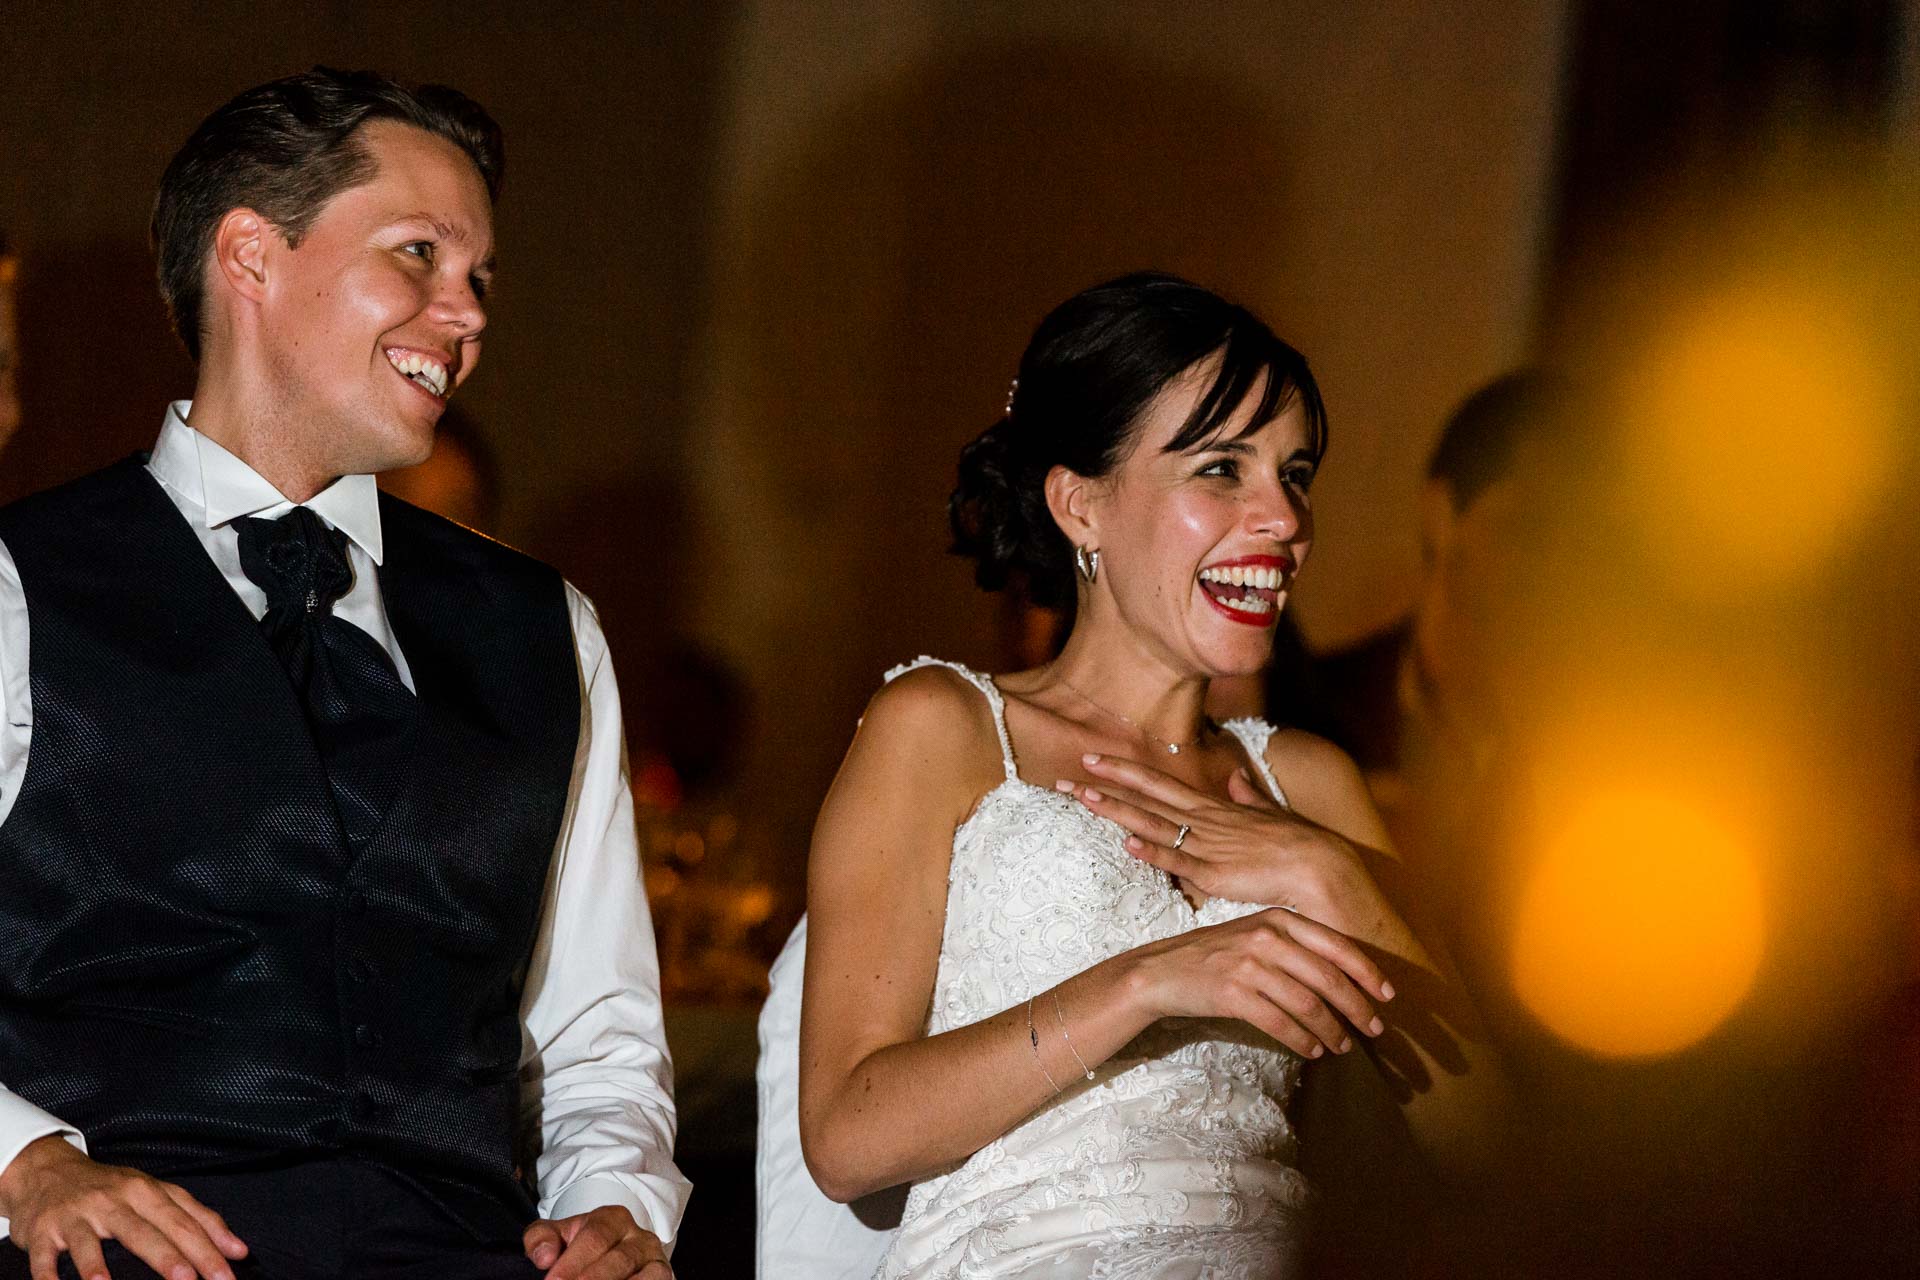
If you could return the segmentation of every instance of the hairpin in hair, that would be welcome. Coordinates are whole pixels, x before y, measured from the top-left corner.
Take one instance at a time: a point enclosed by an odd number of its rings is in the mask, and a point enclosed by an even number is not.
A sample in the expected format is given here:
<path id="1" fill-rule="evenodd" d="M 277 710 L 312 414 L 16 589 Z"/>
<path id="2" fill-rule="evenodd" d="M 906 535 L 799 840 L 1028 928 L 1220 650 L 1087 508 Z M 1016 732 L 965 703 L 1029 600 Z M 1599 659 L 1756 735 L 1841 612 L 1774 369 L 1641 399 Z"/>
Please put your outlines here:
<path id="1" fill-rule="evenodd" d="M 1019 385 L 1019 380 L 1016 376 L 1010 382 L 1006 398 L 1004 413 L 1010 416 L 1014 408 L 1015 399 Z"/>

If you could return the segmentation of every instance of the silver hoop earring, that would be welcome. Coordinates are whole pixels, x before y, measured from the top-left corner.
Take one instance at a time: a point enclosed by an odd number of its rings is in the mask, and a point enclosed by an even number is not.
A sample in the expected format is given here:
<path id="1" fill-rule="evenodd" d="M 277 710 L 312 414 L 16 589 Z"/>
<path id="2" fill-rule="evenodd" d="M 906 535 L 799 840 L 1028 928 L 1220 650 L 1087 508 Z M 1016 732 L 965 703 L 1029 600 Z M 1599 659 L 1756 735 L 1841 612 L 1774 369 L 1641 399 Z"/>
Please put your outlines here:
<path id="1" fill-rule="evenodd" d="M 1075 565 L 1082 578 L 1090 585 L 1096 580 L 1099 569 L 1100 552 L 1096 549 L 1091 551 L 1076 545 L 1074 552 Z"/>

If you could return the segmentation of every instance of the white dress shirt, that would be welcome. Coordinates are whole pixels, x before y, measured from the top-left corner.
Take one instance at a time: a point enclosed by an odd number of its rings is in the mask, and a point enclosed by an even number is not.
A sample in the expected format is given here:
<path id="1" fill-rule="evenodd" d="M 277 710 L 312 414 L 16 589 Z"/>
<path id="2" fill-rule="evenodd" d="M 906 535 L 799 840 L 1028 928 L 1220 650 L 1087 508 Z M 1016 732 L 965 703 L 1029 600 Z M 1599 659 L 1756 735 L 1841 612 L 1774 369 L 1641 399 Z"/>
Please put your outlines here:
<path id="1" fill-rule="evenodd" d="M 581 725 L 569 791 L 522 1000 L 522 1124 L 538 1127 L 540 1152 L 533 1168 L 541 1217 L 561 1218 L 606 1205 L 625 1205 L 641 1227 L 670 1242 L 691 1189 L 672 1161 L 675 1125 L 670 1062 L 664 1036 L 655 941 L 642 882 L 619 699 L 605 638 L 591 603 L 568 583 L 566 593 L 581 682 Z M 236 518 L 282 516 L 294 505 L 242 460 L 188 426 L 190 401 L 171 404 L 147 468 L 188 521 L 216 566 L 257 620 L 266 612 L 265 594 L 241 571 Z M 335 615 L 363 629 L 386 649 L 409 690 L 413 679 L 388 621 L 376 571 L 384 556 L 375 478 L 345 476 L 303 504 L 347 536 L 354 583 L 334 607 Z M 0 543 L 0 823 L 10 812 L 25 778 L 32 725 L 27 604 L 13 555 Z M 0 1062 L 0 1170 L 36 1138 L 58 1133 L 85 1150 L 84 1135 L 4 1088 L 5 1063 Z"/>

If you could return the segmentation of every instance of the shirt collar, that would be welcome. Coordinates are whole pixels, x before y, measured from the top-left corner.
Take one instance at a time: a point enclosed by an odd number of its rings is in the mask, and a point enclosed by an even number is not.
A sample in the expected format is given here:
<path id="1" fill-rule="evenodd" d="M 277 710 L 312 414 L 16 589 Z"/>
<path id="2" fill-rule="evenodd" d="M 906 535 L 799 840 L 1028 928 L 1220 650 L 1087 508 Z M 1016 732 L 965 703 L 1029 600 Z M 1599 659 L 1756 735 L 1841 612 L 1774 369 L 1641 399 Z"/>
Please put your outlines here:
<path id="1" fill-rule="evenodd" d="M 211 530 L 243 517 L 275 518 L 303 504 L 360 546 L 377 565 L 383 563 L 383 538 L 376 481 L 372 475 L 345 475 L 302 504 L 293 504 L 250 465 L 189 425 L 191 400 L 170 403 L 149 464 L 157 478 L 202 508 L 205 526 Z"/>

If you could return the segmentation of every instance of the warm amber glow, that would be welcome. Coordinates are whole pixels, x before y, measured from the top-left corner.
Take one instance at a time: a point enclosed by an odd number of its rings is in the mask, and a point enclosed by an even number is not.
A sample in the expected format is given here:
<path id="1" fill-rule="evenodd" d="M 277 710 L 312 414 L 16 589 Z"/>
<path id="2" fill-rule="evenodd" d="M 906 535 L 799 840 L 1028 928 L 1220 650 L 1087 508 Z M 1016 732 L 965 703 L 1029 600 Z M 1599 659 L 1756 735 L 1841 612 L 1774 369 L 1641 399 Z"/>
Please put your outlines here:
<path id="1" fill-rule="evenodd" d="M 750 928 L 762 923 L 770 916 L 775 905 L 775 899 L 772 887 L 765 884 L 755 883 L 742 886 L 733 897 L 731 904 L 732 913 L 736 921 L 741 927 Z"/>
<path id="2" fill-rule="evenodd" d="M 1650 546 L 1680 586 L 1698 594 L 1727 597 L 1785 583 L 1816 570 L 1842 546 L 1885 489 L 1894 462 L 1897 397 L 1894 372 L 1870 335 L 1873 327 L 1846 302 L 1842 291 L 1780 279 L 1751 283 L 1687 310 L 1668 333 L 1657 333 L 1640 385 L 1644 400 L 1624 405 L 1632 466 L 1627 474 Z"/>
<path id="3" fill-rule="evenodd" d="M 705 839 L 696 831 L 683 831 L 675 837 L 674 848 L 675 856 L 682 862 L 689 865 L 695 865 L 702 861 L 706 852 Z"/>
<path id="4" fill-rule="evenodd" d="M 1683 1049 L 1711 1033 L 1738 1005 L 1753 983 L 1764 947 L 1762 896 L 1753 856 L 1720 824 L 1684 800 L 1652 790 L 1620 790 L 1598 795 L 1578 810 L 1565 830 L 1549 844 L 1521 902 L 1514 952 L 1515 991 L 1550 1030 L 1586 1049 L 1611 1057 L 1655 1056 Z"/>

